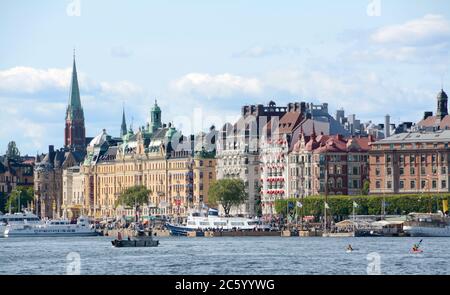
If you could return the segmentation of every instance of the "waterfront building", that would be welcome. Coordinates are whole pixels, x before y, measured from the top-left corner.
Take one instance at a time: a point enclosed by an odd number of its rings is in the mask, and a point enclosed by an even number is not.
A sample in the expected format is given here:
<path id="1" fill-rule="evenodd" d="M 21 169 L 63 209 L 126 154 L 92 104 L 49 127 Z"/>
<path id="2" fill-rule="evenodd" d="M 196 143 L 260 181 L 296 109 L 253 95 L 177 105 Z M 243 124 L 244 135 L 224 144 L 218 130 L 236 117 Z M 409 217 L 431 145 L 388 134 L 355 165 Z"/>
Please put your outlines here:
<path id="1" fill-rule="evenodd" d="M 369 144 L 374 140 L 370 137 L 363 137 L 357 136 L 349 137 L 345 137 L 341 135 L 316 135 L 315 128 L 310 136 L 303 134 L 297 142 L 293 142 L 289 156 L 288 173 L 288 185 L 290 189 L 290 197 L 304 197 L 314 195 L 326 194 L 333 195 L 349 195 L 360 194 L 365 180 L 369 179 L 369 167 L 368 160 Z"/>
<path id="2" fill-rule="evenodd" d="M 120 142 L 115 140 L 104 131 L 92 140 L 87 149 L 87 155 L 81 168 L 84 175 L 85 191 L 84 207 L 88 215 L 98 217 L 132 217 L 135 213 L 133 209 L 117 205 L 117 199 L 125 189 L 141 184 L 150 190 L 148 203 L 141 207 L 142 216 L 147 219 L 152 215 L 165 215 L 186 216 L 189 210 L 201 206 L 207 202 L 207 196 L 210 183 L 215 180 L 215 143 L 217 131 L 213 128 L 207 133 L 203 133 L 197 138 L 193 136 L 185 137 L 171 124 L 162 124 L 161 119 L 161 110 L 156 101 L 150 112 L 150 121 L 135 133 L 131 127 Z M 207 139 L 212 140 L 212 144 L 208 146 L 203 141 Z"/>
<path id="3" fill-rule="evenodd" d="M 449 156 L 450 130 L 438 130 L 436 131 L 421 131 L 398 134 L 371 144 L 370 159 L 370 193 L 375 194 L 394 193 L 449 192 Z"/>
<path id="4" fill-rule="evenodd" d="M 76 165 L 82 161 L 84 156 L 84 153 L 80 151 L 72 151 L 63 149 L 55 150 L 53 145 L 50 145 L 47 154 L 38 155 L 34 169 L 34 182 L 35 206 L 37 214 L 42 218 L 57 218 L 62 216 L 63 174 L 63 170 Z"/>
<path id="5" fill-rule="evenodd" d="M 63 170 L 63 177 L 62 175 L 63 187 L 62 214 L 65 218 L 74 219 L 78 218 L 83 214 L 84 196 L 84 175 L 80 170 L 80 166 L 74 166 Z"/>

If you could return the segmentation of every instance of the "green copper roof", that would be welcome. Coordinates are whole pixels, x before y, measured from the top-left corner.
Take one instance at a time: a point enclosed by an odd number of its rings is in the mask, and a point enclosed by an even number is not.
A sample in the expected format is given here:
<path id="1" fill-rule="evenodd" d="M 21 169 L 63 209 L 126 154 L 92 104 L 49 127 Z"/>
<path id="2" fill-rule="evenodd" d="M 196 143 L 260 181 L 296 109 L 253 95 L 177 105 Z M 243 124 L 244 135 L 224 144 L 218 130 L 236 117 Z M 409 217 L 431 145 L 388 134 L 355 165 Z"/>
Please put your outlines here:
<path id="1" fill-rule="evenodd" d="M 74 57 L 73 63 L 73 67 L 71 84 L 70 97 L 69 105 L 74 109 L 78 109 L 81 108 L 81 104 L 79 88 L 76 67 L 75 59 Z"/>
<path id="2" fill-rule="evenodd" d="M 77 75 L 75 60 L 75 56 L 74 55 L 73 66 L 71 83 L 70 92 L 69 103 L 67 109 L 66 115 L 66 119 L 70 119 L 71 120 L 76 118 L 79 119 L 83 119 L 84 121 L 84 115 L 83 110 L 81 104 L 79 88 L 78 82 Z"/>
<path id="3" fill-rule="evenodd" d="M 161 110 L 157 103 L 157 100 L 155 100 L 155 104 L 154 105 L 151 109 L 151 112 L 157 112 L 161 113 Z"/>

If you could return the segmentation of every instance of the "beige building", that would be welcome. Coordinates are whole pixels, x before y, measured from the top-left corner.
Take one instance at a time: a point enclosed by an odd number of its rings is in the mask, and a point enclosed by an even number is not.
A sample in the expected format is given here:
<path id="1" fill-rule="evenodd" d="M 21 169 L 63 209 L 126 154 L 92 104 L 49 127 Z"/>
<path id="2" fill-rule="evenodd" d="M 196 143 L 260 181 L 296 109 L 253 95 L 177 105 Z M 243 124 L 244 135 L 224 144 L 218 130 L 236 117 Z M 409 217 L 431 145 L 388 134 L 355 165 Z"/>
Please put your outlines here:
<path id="1" fill-rule="evenodd" d="M 214 158 L 215 152 L 215 144 L 209 145 L 205 140 L 215 141 L 216 132 L 213 127 L 208 134 L 202 134 L 196 138 L 192 136 L 188 138 L 184 136 L 170 124 L 164 125 L 160 122 L 161 112 L 156 103 L 151 111 L 151 120 L 146 127 L 142 127 L 135 133 L 131 128 L 126 132 L 122 132 L 123 136 L 120 142 L 108 135 L 105 130 L 91 141 L 87 148 L 87 156 L 81 168 L 84 178 L 84 207 L 88 215 L 98 218 L 129 217 L 135 216 L 132 208 L 124 208 L 116 203 L 119 196 L 126 189 L 133 186 L 142 185 L 150 190 L 147 203 L 141 209 L 144 218 L 154 215 L 187 215 L 190 208 L 198 208 L 207 202 L 207 197 L 209 186 L 216 178 L 215 170 L 216 162 Z M 126 129 L 124 121 L 121 128 Z"/>
<path id="2" fill-rule="evenodd" d="M 84 181 L 85 179 L 83 174 L 80 170 L 80 166 L 75 166 L 63 170 L 62 183 L 63 181 L 63 193 L 62 208 L 63 216 L 70 219 L 76 218 L 85 213 L 82 210 L 84 203 Z"/>

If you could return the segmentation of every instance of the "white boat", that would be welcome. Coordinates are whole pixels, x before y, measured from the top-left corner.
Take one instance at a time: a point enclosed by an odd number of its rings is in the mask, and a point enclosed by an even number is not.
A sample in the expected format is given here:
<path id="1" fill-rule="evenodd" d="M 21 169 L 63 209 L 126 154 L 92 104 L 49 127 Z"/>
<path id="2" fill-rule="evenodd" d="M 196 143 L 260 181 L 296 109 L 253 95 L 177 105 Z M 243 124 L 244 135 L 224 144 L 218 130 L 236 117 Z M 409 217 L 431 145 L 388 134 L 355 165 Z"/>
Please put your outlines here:
<path id="1" fill-rule="evenodd" d="M 94 236 L 98 235 L 94 228 L 90 225 L 88 219 L 84 217 L 79 217 L 76 224 L 72 224 L 67 220 L 50 220 L 42 224 L 24 224 L 21 226 L 11 226 L 9 224 L 4 232 L 4 237 L 57 237 L 80 236 Z"/>
<path id="2" fill-rule="evenodd" d="M 208 209 L 207 214 L 203 214 L 203 212 L 192 212 L 189 214 L 185 223 L 179 225 L 175 224 L 167 223 L 166 225 L 170 231 L 172 235 L 186 235 L 190 231 L 220 230 L 226 231 L 235 230 L 253 230 L 259 226 L 259 221 L 256 219 L 252 219 L 240 217 L 219 217 L 218 210 L 216 209 Z"/>
<path id="3" fill-rule="evenodd" d="M 407 216 L 407 220 L 403 226 L 403 231 L 411 236 L 418 237 L 450 237 L 450 218 L 441 213 L 430 214 L 424 213 L 412 213 Z"/>
<path id="4" fill-rule="evenodd" d="M 38 216 L 30 212 L 24 211 L 26 212 L 14 213 L 12 214 L 8 213 L 4 215 L 0 215 L 0 237 L 3 237 L 5 231 L 8 225 L 11 227 L 21 227 L 24 225 L 35 225 L 42 224 L 42 223 Z"/>

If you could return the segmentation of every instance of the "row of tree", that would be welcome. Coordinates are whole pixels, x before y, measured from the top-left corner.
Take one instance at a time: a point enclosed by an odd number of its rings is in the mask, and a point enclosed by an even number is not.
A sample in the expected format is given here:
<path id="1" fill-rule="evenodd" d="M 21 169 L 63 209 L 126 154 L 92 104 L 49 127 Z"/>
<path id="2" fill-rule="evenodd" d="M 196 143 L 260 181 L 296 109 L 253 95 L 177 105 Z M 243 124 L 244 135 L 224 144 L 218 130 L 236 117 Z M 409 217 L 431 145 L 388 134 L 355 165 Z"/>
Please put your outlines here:
<path id="1" fill-rule="evenodd" d="M 372 215 L 391 214 L 396 215 L 407 214 L 413 212 L 436 212 L 439 210 L 443 211 L 442 200 L 449 200 L 450 194 L 408 194 L 406 195 L 379 195 L 339 196 L 327 196 L 327 206 L 328 204 L 327 214 L 334 216 L 338 220 L 342 219 L 352 214 L 354 209 L 355 214 L 360 215 Z M 324 215 L 325 207 L 325 200 L 324 196 L 311 196 L 301 199 L 280 199 L 275 201 L 275 212 L 283 215 L 295 206 L 302 209 L 297 211 L 302 213 L 306 216 L 314 216 L 317 218 Z"/>

